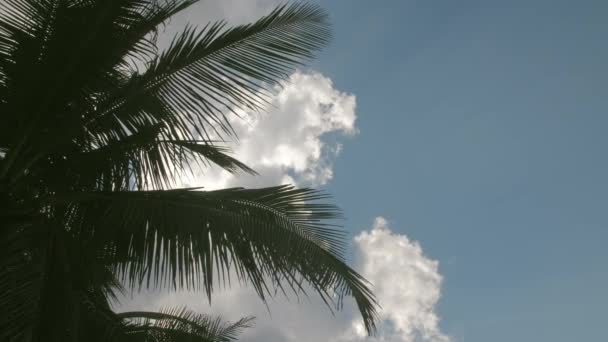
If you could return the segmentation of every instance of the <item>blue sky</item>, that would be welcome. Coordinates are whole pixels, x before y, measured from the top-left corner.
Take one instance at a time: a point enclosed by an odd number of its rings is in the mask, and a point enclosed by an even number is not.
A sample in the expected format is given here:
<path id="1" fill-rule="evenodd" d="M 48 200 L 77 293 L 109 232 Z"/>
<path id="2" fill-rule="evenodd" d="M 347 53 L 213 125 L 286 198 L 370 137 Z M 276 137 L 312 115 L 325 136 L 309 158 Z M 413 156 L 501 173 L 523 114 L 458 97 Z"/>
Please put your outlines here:
<path id="1" fill-rule="evenodd" d="M 471 342 L 604 340 L 608 251 L 603 245 L 608 239 L 608 163 L 606 156 L 608 117 L 608 43 L 608 1 L 519 1 L 465 0 L 317 1 L 329 12 L 335 35 L 332 43 L 311 66 L 293 74 L 269 111 L 247 123 L 234 122 L 242 140 L 235 147 L 236 156 L 260 172 L 261 177 L 238 178 L 212 170 L 194 176 L 190 185 L 221 187 L 238 185 L 261 186 L 287 182 L 318 185 L 328 190 L 347 215 L 345 225 L 352 235 L 352 264 L 374 283 L 383 308 L 380 339 L 370 340 L 348 334 L 357 315 L 352 307 L 333 317 L 317 302 L 273 300 L 268 311 L 249 289 L 232 288 L 216 296 L 210 308 L 197 294 L 146 295 L 124 306 L 154 307 L 179 304 L 235 319 L 249 313 L 258 316 L 256 328 L 245 334 L 246 341 L 310 341 Z M 233 24 L 251 21 L 268 12 L 279 0 L 227 0 L 220 2 L 204 1 L 170 23 L 169 34 L 187 22 L 197 25 L 225 17 Z M 431 323 L 439 315 L 440 329 Z"/>
<path id="2" fill-rule="evenodd" d="M 337 88 L 356 94 L 359 135 L 348 142 L 334 166 L 335 177 L 327 187 L 348 215 L 347 225 L 355 231 L 368 226 L 375 215 L 385 216 L 397 231 L 420 241 L 426 253 L 439 261 L 444 280 L 439 312 L 445 332 L 461 341 L 541 341 L 604 340 L 608 281 L 608 251 L 604 245 L 608 238 L 608 163 L 606 157 L 608 118 L 608 43 L 608 3 L 604 1 L 485 1 L 332 1 L 322 3 L 331 15 L 336 37 L 314 66 L 332 78 Z"/>

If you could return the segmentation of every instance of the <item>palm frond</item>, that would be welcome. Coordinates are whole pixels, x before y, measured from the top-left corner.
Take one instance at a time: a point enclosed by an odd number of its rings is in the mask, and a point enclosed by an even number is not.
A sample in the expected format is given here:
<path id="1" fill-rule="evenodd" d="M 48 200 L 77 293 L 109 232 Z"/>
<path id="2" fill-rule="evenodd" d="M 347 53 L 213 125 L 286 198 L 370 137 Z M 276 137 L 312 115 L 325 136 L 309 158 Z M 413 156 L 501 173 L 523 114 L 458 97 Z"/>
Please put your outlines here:
<path id="1" fill-rule="evenodd" d="M 142 75 L 133 75 L 127 85 L 109 97 L 100 106 L 87 126 L 93 134 L 108 134 L 107 129 L 118 130 L 123 126 L 134 132 L 142 122 L 151 124 L 165 122 L 178 130 L 179 138 L 196 139 L 191 130 L 207 139 L 219 135 L 234 133 L 225 113 L 241 108 L 257 110 L 267 104 L 269 91 L 280 81 L 287 78 L 292 69 L 313 57 L 313 52 L 326 44 L 330 37 L 326 14 L 316 5 L 296 3 L 281 6 L 255 23 L 227 29 L 224 22 L 212 24 L 199 31 L 189 27 L 181 34 L 176 37 L 170 47 L 157 58 Z M 145 110 L 146 104 L 153 102 L 150 97 L 157 97 L 163 102 Z"/>
<path id="2" fill-rule="evenodd" d="M 127 326 L 123 330 L 125 335 L 141 337 L 143 341 L 176 341 L 225 342 L 234 341 L 242 330 L 252 326 L 253 318 L 249 317 L 243 318 L 233 323 L 224 323 L 221 317 L 214 318 L 206 315 L 198 314 L 184 308 L 170 308 L 168 309 L 163 309 L 158 312 L 143 312 L 145 311 L 119 313 L 118 316 L 127 322 Z"/>
<path id="3" fill-rule="evenodd" d="M 210 144 L 209 142 L 202 140 L 195 140 L 191 141 L 183 140 L 166 140 L 162 143 L 174 145 L 177 147 L 185 149 L 193 153 L 202 156 L 211 162 L 225 170 L 232 173 L 240 171 L 253 175 L 257 175 L 257 172 L 242 162 L 229 155 L 232 151 L 229 147 Z"/>
<path id="4" fill-rule="evenodd" d="M 150 63 L 158 53 L 156 37 L 158 36 L 159 26 L 163 24 L 173 16 L 195 4 L 198 0 L 176 0 L 148 1 L 134 0 L 127 7 L 128 1 L 123 1 L 123 5 L 129 15 L 123 16 L 123 20 L 119 22 L 124 28 L 123 32 L 124 36 L 123 42 L 122 57 L 124 61 L 128 57 L 133 58 L 133 64 L 140 64 L 145 67 L 144 63 Z"/>
<path id="5" fill-rule="evenodd" d="M 195 0 L 0 0 L 0 198 L 0 305 L 8 314 L 0 317 L 0 339 L 18 334 L 53 340 L 130 340 L 119 329 L 124 322 L 113 313 L 108 304 L 125 283 L 128 288 L 168 286 L 173 289 L 202 289 L 210 300 L 214 287 L 236 278 L 252 285 L 262 299 L 280 290 L 303 294 L 308 283 L 328 305 L 340 307 L 344 296 L 354 296 L 369 332 L 373 331 L 377 305 L 366 281 L 343 261 L 343 233 L 328 221 L 341 216 L 335 206 L 317 202 L 326 197 L 317 191 L 283 186 L 263 189 L 207 191 L 196 189 L 159 190 L 172 187 L 189 167 L 214 163 L 228 171 L 255 172 L 229 154 L 225 141 L 236 136 L 230 121 L 232 115 L 258 111 L 268 105 L 270 95 L 294 69 L 306 61 L 331 38 L 327 16 L 318 6 L 302 3 L 284 4 L 254 23 L 230 28 L 221 21 L 198 30 L 188 26 L 160 55 L 155 46 L 157 32 L 168 18 L 194 4 Z M 156 316 L 141 313 L 144 325 L 133 316 L 131 341 L 158 338 L 188 339 L 180 329 L 192 332 L 198 317 L 184 311 L 169 311 Z"/>
<path id="6" fill-rule="evenodd" d="M 0 129 L 0 146 L 10 147 L 5 164 L 0 170 L 0 178 L 9 174 L 20 175 L 22 170 L 30 168 L 32 163 L 42 160 L 48 155 L 73 146 L 90 146 L 89 138 L 83 131 L 83 123 L 101 99 L 113 89 L 120 88 L 129 78 L 133 65 L 149 63 L 157 53 L 154 44 L 154 37 L 159 26 L 171 16 L 193 4 L 196 0 L 115 0 L 111 1 L 95 0 L 86 1 L 74 0 L 43 0 L 35 1 L 9 0 L 5 6 L 6 15 L 0 22 L 0 56 L 5 55 L 0 61 L 0 117 L 4 125 Z M 50 137 L 48 133 L 56 131 L 60 126 L 63 134 Z"/>
<path id="7" fill-rule="evenodd" d="M 98 239 L 112 243 L 117 257 L 129 261 L 119 265 L 117 271 L 134 289 L 141 286 L 201 289 L 211 298 L 215 282 L 225 283 L 233 273 L 238 279 L 250 283 L 263 300 L 275 290 L 291 289 L 296 295 L 303 292 L 302 282 L 310 284 L 326 303 L 340 308 L 345 295 L 354 297 L 369 329 L 373 330 L 376 311 L 376 303 L 366 281 L 357 273 L 346 265 L 342 256 L 344 248 L 343 241 L 344 233 L 325 221 L 341 217 L 335 206 L 316 202 L 327 196 L 314 190 L 281 186 L 261 189 L 231 189 L 212 191 L 197 191 L 193 189 L 178 189 L 169 191 L 91 192 L 61 194 L 53 200 L 72 206 L 84 225 L 94 227 Z"/>
<path id="8" fill-rule="evenodd" d="M 1 216 L 2 224 L 0 231 L 0 306 L 2 310 L 0 317 L 0 340 L 8 340 L 12 338 L 23 337 L 35 324 L 38 314 L 38 304 L 42 283 L 42 272 L 41 265 L 38 261 L 35 254 L 35 242 L 40 226 L 25 222 L 14 224 L 7 222 L 10 218 Z"/>
<path id="9" fill-rule="evenodd" d="M 67 174 L 71 175 L 70 179 L 79 181 L 79 186 L 90 189 L 109 190 L 111 185 L 116 189 L 122 190 L 133 189 L 159 189 L 173 187 L 181 181 L 183 175 L 194 174 L 193 165 L 201 169 L 214 164 L 231 173 L 244 172 L 250 174 L 257 174 L 254 170 L 230 155 L 231 151 L 228 147 L 218 145 L 214 142 L 202 140 L 170 140 L 163 138 L 162 127 L 158 125 L 143 129 L 137 133 L 92 150 L 84 152 L 77 151 L 67 154 L 64 161 L 58 160 L 54 167 L 58 177 L 63 177 Z"/>

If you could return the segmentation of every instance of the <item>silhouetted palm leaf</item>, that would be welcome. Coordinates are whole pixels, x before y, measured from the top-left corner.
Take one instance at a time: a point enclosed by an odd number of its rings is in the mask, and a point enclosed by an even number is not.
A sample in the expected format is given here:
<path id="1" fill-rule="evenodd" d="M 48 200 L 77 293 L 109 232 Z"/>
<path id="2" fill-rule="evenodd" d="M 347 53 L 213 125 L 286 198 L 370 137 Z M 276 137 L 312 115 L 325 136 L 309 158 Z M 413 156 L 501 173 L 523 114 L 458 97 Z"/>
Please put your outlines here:
<path id="1" fill-rule="evenodd" d="M 354 296 L 369 332 L 373 332 L 376 302 L 364 279 L 346 265 L 343 259 L 343 234 L 327 221 L 340 216 L 336 207 L 318 202 L 326 197 L 312 189 L 297 189 L 286 186 L 261 189 L 228 189 L 224 190 L 174 189 L 186 171 L 213 163 L 230 172 L 256 173 L 230 155 L 224 141 L 236 138 L 229 117 L 263 109 L 277 85 L 328 41 L 330 34 L 326 13 L 317 6 L 301 3 L 281 6 L 254 23 L 230 28 L 223 22 L 212 23 L 199 30 L 189 27 L 175 37 L 170 46 L 159 53 L 156 46 L 157 29 L 173 15 L 191 6 L 196 0 L 3 0 L 0 4 L 0 302 L 0 339 L 18 341 L 77 341 L 181 339 L 194 325 L 213 322 L 184 311 L 140 314 L 147 324 L 139 325 L 114 313 L 110 304 L 125 286 L 137 290 L 140 286 L 202 289 L 210 299 L 214 286 L 232 275 L 252 285 L 262 298 L 286 287 L 301 294 L 306 283 L 328 303 L 340 306 L 344 295 Z M 228 332 L 246 325 L 244 320 L 239 322 Z"/>
<path id="2" fill-rule="evenodd" d="M 220 317 L 213 318 L 208 316 L 195 313 L 184 308 L 175 308 L 173 309 L 165 309 L 158 312 L 126 312 L 118 314 L 120 318 L 127 321 L 126 327 L 122 328 L 123 334 L 127 336 L 129 341 L 181 341 L 204 342 L 227 342 L 236 340 L 237 336 L 243 329 L 251 327 L 253 319 L 250 317 L 244 318 L 234 323 L 224 323 Z"/>
<path id="3" fill-rule="evenodd" d="M 366 321 L 373 321 L 374 301 L 363 278 L 343 263 L 343 234 L 324 222 L 340 215 L 334 206 L 313 202 L 326 197 L 313 190 L 283 186 L 262 189 L 231 189 L 205 192 L 194 189 L 180 189 L 168 191 L 82 192 L 56 195 L 53 200 L 69 206 L 79 225 L 71 228 L 94 227 L 96 240 L 111 243 L 117 259 L 129 261 L 119 264 L 119 273 L 133 286 L 146 286 L 197 289 L 202 287 L 210 298 L 213 287 L 214 273 L 222 279 L 234 272 L 238 278 L 249 282 L 262 298 L 270 292 L 269 283 L 279 286 L 285 281 L 296 294 L 302 290 L 300 286 L 302 280 L 309 284 L 329 303 L 336 297 L 338 307 L 344 295 L 353 295 Z"/>

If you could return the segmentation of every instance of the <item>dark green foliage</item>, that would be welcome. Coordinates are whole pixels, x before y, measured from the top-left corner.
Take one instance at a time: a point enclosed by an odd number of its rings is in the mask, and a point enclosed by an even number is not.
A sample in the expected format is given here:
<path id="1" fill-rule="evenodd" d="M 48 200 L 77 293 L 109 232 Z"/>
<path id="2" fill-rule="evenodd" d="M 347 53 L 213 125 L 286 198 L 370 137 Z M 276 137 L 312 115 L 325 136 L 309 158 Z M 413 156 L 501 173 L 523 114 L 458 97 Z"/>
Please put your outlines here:
<path id="1" fill-rule="evenodd" d="M 117 315 L 126 322 L 126 327 L 123 328 L 124 336 L 127 336 L 129 341 L 166 341 L 217 342 L 226 342 L 235 340 L 242 329 L 247 328 L 251 326 L 252 318 L 244 318 L 232 324 L 226 324 L 219 318 L 211 318 L 207 316 L 194 313 L 184 308 L 179 309 L 166 309 L 159 312 L 125 312 Z"/>
<path id="2" fill-rule="evenodd" d="M 343 234 L 327 221 L 339 217 L 338 208 L 321 202 L 326 196 L 314 190 L 283 186 L 260 189 L 229 189 L 214 191 L 175 188 L 183 175 L 213 163 L 230 172 L 256 173 L 231 155 L 224 141 L 236 138 L 228 117 L 242 110 L 259 111 L 268 103 L 272 89 L 296 67 L 309 59 L 331 38 L 325 13 L 316 6 L 301 3 L 281 6 L 255 23 L 229 28 L 222 21 L 199 28 L 187 27 L 162 53 L 156 50 L 158 30 L 168 18 L 194 4 L 196 0 L 1 0 L 0 5 L 0 308 L 0 341 L 228 341 L 251 322 L 246 318 L 231 325 L 181 308 L 159 312 L 115 313 L 111 304 L 124 291 L 144 288 L 197 289 L 211 301 L 213 288 L 233 276 L 253 286 L 263 300 L 278 290 L 301 295 L 304 283 L 319 294 L 328 305 L 340 307 L 344 296 L 354 296 L 369 332 L 374 331 L 375 301 L 365 280 L 346 265 L 343 259 Z"/>

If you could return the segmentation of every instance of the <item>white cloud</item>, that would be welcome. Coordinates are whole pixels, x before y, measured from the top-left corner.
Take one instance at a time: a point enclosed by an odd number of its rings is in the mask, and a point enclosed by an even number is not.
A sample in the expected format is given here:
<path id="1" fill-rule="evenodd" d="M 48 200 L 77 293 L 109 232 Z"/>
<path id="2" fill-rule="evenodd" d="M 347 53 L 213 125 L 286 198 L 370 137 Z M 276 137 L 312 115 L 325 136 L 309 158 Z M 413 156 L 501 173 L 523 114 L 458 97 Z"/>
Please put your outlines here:
<path id="1" fill-rule="evenodd" d="M 371 231 L 364 231 L 355 238 L 355 244 L 359 258 L 357 269 L 374 285 L 374 290 L 382 307 L 381 314 L 380 334 L 375 339 L 366 339 L 362 338 L 363 327 L 361 322 L 354 322 L 350 331 L 345 334 L 345 341 L 356 341 L 363 340 L 367 341 L 406 342 L 413 341 L 446 342 L 450 339 L 440 331 L 435 307 L 440 297 L 440 289 L 442 278 L 438 271 L 438 262 L 430 259 L 425 256 L 419 243 L 411 240 L 406 236 L 392 232 L 384 218 L 377 217 Z"/>
<path id="2" fill-rule="evenodd" d="M 236 286 L 216 293 L 213 297 L 211 307 L 208 306 L 206 298 L 200 294 L 188 293 L 178 293 L 167 295 L 150 295 L 139 297 L 127 307 L 139 309 L 142 305 L 150 309 L 166 306 L 186 306 L 197 311 L 218 314 L 230 320 L 235 320 L 246 315 L 257 315 L 255 327 L 246 331 L 241 338 L 247 341 L 287 341 L 374 342 L 450 342 L 449 338 L 440 331 L 436 305 L 440 297 L 441 276 L 438 271 L 438 262 L 425 256 L 418 242 L 410 240 L 407 236 L 392 232 L 385 219 L 379 216 L 370 229 L 362 232 L 354 238 L 356 262 L 354 268 L 360 271 L 371 283 L 381 306 L 378 335 L 371 338 L 365 336 L 363 327 L 353 303 L 347 302 L 343 311 L 332 316 L 317 297 L 286 300 L 281 296 L 270 299 L 268 310 L 250 288 Z"/>
<path id="3" fill-rule="evenodd" d="M 275 89 L 277 94 L 266 112 L 260 113 L 247 113 L 248 120 L 233 120 L 232 124 L 239 137 L 239 141 L 233 145 L 234 156 L 259 172 L 261 176 L 233 175 L 217 168 L 204 169 L 187 182 L 186 186 L 203 186 L 210 189 L 232 186 L 264 186 L 291 183 L 316 186 L 326 184 L 333 176 L 333 159 L 338 155 L 342 148 L 339 143 L 329 143 L 324 139 L 326 134 L 352 135 L 356 133 L 356 101 L 355 96 L 335 89 L 330 79 L 317 72 L 296 72 L 285 82 Z"/>

